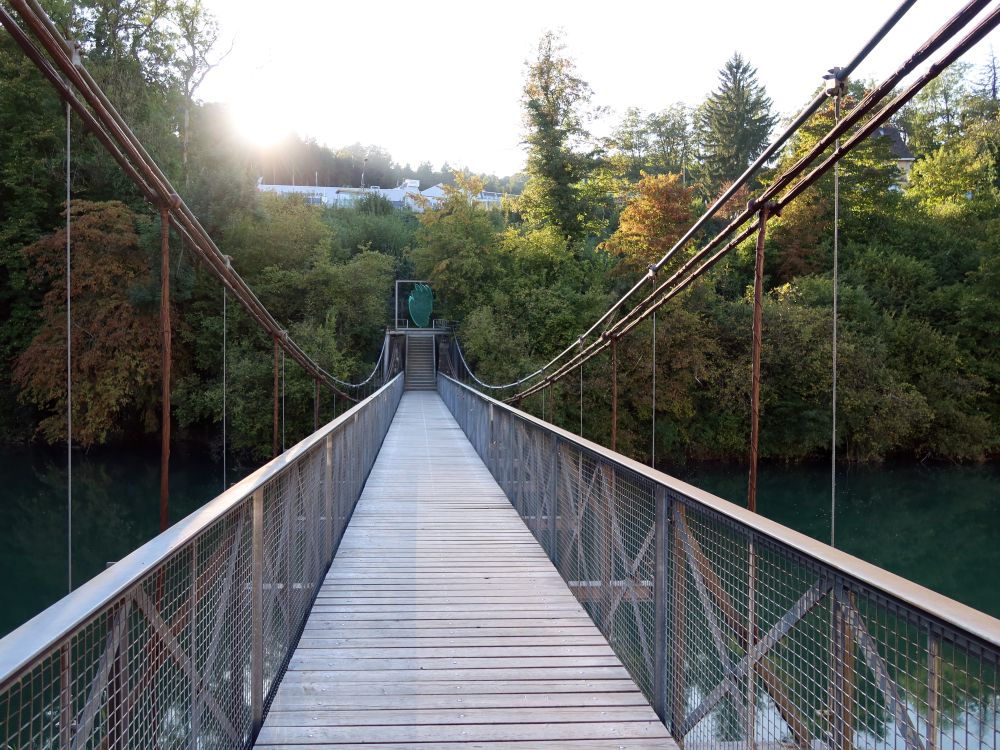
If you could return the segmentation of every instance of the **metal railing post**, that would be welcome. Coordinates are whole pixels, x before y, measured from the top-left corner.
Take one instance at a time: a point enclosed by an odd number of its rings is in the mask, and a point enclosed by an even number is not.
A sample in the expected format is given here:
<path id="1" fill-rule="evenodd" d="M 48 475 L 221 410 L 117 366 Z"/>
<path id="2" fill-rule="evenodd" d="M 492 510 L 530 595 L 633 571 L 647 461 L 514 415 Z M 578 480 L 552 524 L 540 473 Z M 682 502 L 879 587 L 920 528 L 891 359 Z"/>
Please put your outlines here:
<path id="1" fill-rule="evenodd" d="M 191 544 L 191 591 L 188 599 L 190 638 L 189 648 L 190 672 L 191 738 L 196 742 L 201 732 L 200 707 L 201 692 L 200 687 L 204 682 L 198 669 L 197 648 L 199 637 L 197 628 L 198 618 L 199 581 L 198 570 L 198 541 L 197 537 Z M 115 747 L 125 747 L 125 744 L 111 745 Z M 124 646 L 120 643 L 119 650 Z"/>
<path id="2" fill-rule="evenodd" d="M 833 721 L 831 746 L 836 750 L 853 750 L 853 732 L 852 728 L 854 673 L 854 647 L 850 624 L 836 600 L 832 598 L 833 620 L 833 676 L 829 710 Z M 845 598 L 850 595 L 845 593 Z"/>
<path id="3" fill-rule="evenodd" d="M 938 750 L 939 744 L 938 734 L 939 728 L 939 711 L 938 706 L 940 690 L 940 674 L 941 670 L 940 657 L 940 636 L 930 629 L 928 633 L 927 720 L 927 742 L 926 746 L 927 750 Z"/>
<path id="4" fill-rule="evenodd" d="M 668 590 L 669 496 L 665 487 L 657 484 L 654 494 L 655 542 L 654 601 L 654 622 L 653 709 L 664 724 L 668 725 L 669 690 L 667 660 L 667 604 Z"/>
<path id="5" fill-rule="evenodd" d="M 356 413 L 352 416 L 351 427 L 351 452 L 350 463 L 352 475 L 352 487 L 351 506 L 345 518 L 353 511 L 354 506 L 361 494 L 361 472 L 359 467 L 360 455 L 360 442 L 358 434 L 358 414 Z"/>
<path id="6" fill-rule="evenodd" d="M 323 482 L 324 486 L 323 510 L 325 519 L 324 528 L 324 539 L 325 549 L 324 568 L 332 562 L 334 547 L 333 490 L 333 434 L 328 434 L 325 440 L 325 461 Z"/>
<path id="7" fill-rule="evenodd" d="M 679 731 L 682 725 L 686 703 L 684 666 L 686 600 L 686 575 L 683 545 L 677 522 L 669 525 L 671 533 L 670 546 L 671 572 L 670 641 L 672 645 L 672 667 L 670 671 L 670 732 L 683 749 L 684 738 Z M 677 503 L 677 521 L 684 522 L 685 510 L 683 503 Z"/>
<path id="8" fill-rule="evenodd" d="M 252 636 L 250 662 L 251 682 L 251 703 L 252 735 L 256 737 L 262 725 L 263 719 L 263 541 L 263 511 L 264 491 L 262 487 L 252 494 L 252 541 L 251 626 Z"/>
<path id="9" fill-rule="evenodd" d="M 494 423 L 494 409 L 491 403 L 488 410 L 488 432 L 487 455 L 487 468 L 493 472 L 496 468 L 495 456 Z M 472 410 L 471 397 L 466 400 L 469 402 L 469 409 Z"/>
<path id="10" fill-rule="evenodd" d="M 72 666 L 69 641 L 65 641 L 60 648 L 60 687 L 59 700 L 60 710 L 59 731 L 60 747 L 68 749 L 73 738 L 73 689 Z"/>
<path id="11" fill-rule="evenodd" d="M 549 499 L 550 546 L 549 555 L 554 565 L 558 568 L 559 562 L 558 528 L 559 494 L 560 443 L 557 435 L 552 435 L 551 462 L 548 491 Z"/>

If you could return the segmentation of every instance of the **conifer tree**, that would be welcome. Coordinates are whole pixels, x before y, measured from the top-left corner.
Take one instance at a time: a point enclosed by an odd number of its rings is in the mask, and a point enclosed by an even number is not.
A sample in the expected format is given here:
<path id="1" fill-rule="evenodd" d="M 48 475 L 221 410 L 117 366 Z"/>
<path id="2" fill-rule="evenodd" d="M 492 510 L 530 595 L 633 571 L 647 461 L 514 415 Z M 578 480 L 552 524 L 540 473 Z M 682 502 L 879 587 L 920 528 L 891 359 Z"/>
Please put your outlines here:
<path id="1" fill-rule="evenodd" d="M 764 86 L 758 83 L 756 70 L 737 51 L 725 64 L 719 73 L 719 86 L 707 99 L 698 111 L 697 120 L 700 131 L 703 163 L 703 181 L 710 192 L 716 191 L 719 187 L 736 179 L 766 148 L 770 133 L 777 120 L 772 111 L 772 101 L 767 95 Z"/>

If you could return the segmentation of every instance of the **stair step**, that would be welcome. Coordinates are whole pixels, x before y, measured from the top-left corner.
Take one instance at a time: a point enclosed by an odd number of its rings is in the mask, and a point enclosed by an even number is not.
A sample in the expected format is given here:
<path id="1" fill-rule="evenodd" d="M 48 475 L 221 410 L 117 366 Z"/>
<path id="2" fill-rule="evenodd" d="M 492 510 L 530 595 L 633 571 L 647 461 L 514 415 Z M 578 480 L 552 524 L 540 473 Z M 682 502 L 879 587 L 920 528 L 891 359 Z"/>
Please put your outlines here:
<path id="1" fill-rule="evenodd" d="M 434 390 L 436 386 L 436 377 L 434 357 L 434 340 L 432 336 L 410 336 L 407 341 L 405 360 L 405 368 L 404 385 L 407 390 Z"/>

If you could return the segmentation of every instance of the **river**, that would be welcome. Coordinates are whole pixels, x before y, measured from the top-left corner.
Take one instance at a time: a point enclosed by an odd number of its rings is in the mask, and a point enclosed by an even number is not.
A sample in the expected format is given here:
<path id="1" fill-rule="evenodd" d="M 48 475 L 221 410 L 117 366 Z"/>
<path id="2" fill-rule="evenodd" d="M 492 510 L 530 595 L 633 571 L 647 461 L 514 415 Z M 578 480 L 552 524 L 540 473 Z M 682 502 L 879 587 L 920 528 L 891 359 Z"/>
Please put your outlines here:
<path id="1" fill-rule="evenodd" d="M 838 478 L 837 541 L 841 549 L 995 616 L 1000 616 L 1000 588 L 994 579 L 1000 567 L 1000 466 L 894 466 L 842 468 Z M 0 580 L 2 584 L 0 635 L 5 634 L 67 593 L 65 454 L 58 450 L 0 447 L 0 475 L 3 479 L 0 507 Z M 157 451 L 95 451 L 74 455 L 73 578 L 77 586 L 157 533 L 159 460 Z M 829 467 L 768 465 L 762 469 L 758 511 L 773 519 L 823 541 L 829 541 Z M 222 466 L 201 455 L 175 448 L 171 478 L 171 521 L 176 521 L 221 492 Z M 704 465 L 677 471 L 685 479 L 734 502 L 744 502 L 746 472 L 736 467 Z M 228 479 L 232 483 L 249 470 L 231 469 Z"/>

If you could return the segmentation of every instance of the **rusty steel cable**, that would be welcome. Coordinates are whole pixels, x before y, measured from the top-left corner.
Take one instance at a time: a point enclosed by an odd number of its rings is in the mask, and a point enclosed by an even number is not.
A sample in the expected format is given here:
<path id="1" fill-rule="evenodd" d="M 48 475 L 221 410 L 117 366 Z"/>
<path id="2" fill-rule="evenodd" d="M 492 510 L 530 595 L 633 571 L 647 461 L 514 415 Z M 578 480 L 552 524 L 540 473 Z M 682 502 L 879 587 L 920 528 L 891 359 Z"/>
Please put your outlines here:
<path id="1" fill-rule="evenodd" d="M 770 200 L 791 183 L 838 138 L 891 93 L 895 86 L 966 26 L 989 4 L 991 0 L 971 0 L 880 85 L 868 93 L 842 122 L 817 142 L 813 148 L 784 173 L 696 254 L 668 279 L 607 328 L 583 350 L 579 350 L 580 340 L 587 338 L 616 312 L 635 291 L 655 276 L 654 265 L 634 287 L 622 297 L 586 332 L 549 362 L 524 380 L 545 372 L 568 355 L 572 355 L 568 361 L 543 380 L 508 398 L 508 402 L 517 400 L 548 386 L 575 369 L 577 362 L 603 351 L 609 345 L 607 336 L 625 334 L 649 314 L 652 302 L 672 286 L 698 262 L 741 226 L 754 219 L 759 204 Z M 888 31 L 909 5 L 905 2 L 864 48 L 848 65 L 838 69 L 838 76 L 842 79 L 855 69 L 861 60 Z M 714 257 L 709 266 L 697 270 L 692 280 L 703 274 L 721 257 L 756 231 L 756 220 Z M 665 262 L 674 251 L 673 247 L 661 260 Z M 816 101 L 826 100 L 824 91 Z"/>
<path id="2" fill-rule="evenodd" d="M 612 333 L 625 334 L 649 313 L 649 307 L 658 296 L 673 287 L 655 306 L 659 306 L 708 270 L 722 257 L 754 233 L 757 228 L 756 220 L 687 278 L 678 284 L 678 280 L 744 222 L 753 218 L 755 205 L 774 198 L 778 190 L 792 182 L 828 145 L 890 93 L 898 82 L 965 26 L 987 2 L 971 2 L 882 84 L 867 95 L 843 122 L 827 134 L 803 157 L 781 176 L 737 217 L 700 251 L 693 256 L 676 272 L 621 319 L 599 339 L 591 344 L 585 353 L 589 357 L 607 348 L 607 336 Z M 547 380 L 561 378 L 574 368 L 583 353 L 578 354 Z M 806 188 L 799 183 L 791 192 L 782 198 L 781 205 L 785 205 Z M 829 168 L 830 158 L 821 173 L 816 170 L 806 178 L 810 185 Z M 938 74 L 933 70 L 924 76 L 929 80 Z M 973 32 L 970 36 L 983 36 L 987 32 Z M 926 85 L 924 80 L 913 92 Z M 536 384 L 528 392 L 543 386 Z M 872 132 L 881 120 L 870 127 Z"/>
<path id="3" fill-rule="evenodd" d="M 713 203 L 669 250 L 655 263 L 650 265 L 648 271 L 597 320 L 573 342 L 540 368 L 511 384 L 485 387 L 498 390 L 530 380 L 550 370 L 555 364 L 571 354 L 578 345 L 580 339 L 587 339 L 593 335 L 603 326 L 645 285 L 655 279 L 656 273 L 683 247 L 693 239 L 696 235 L 739 190 L 747 184 L 778 151 L 809 119 L 822 105 L 826 99 L 825 93 L 821 92 L 794 118 L 784 130 Z M 840 71 L 843 77 L 849 76 L 884 38 L 914 4 L 916 0 L 904 0 L 866 43 Z M 990 0 L 972 0 L 961 13 L 975 6 L 973 15 L 987 5 Z M 523 394 L 516 394 L 508 400 L 519 399 Z"/>
<path id="4" fill-rule="evenodd" d="M 975 1 L 968 4 L 936 33 L 881 84 L 874 89 L 806 154 L 749 204 L 747 208 L 669 278 L 586 347 L 544 380 L 506 399 L 512 401 L 529 395 L 572 372 L 578 365 L 608 347 L 610 336 L 624 336 L 649 315 L 709 270 L 725 255 L 753 234 L 758 229 L 758 222 L 752 219 L 761 204 L 775 199 L 777 211 L 793 201 L 911 99 L 943 70 L 1000 24 L 1000 8 L 995 9 L 984 18 L 949 51 L 903 91 L 875 113 L 817 166 L 795 183 L 797 178 L 836 140 L 890 95 L 899 82 L 965 27 L 989 2 Z M 748 221 L 752 222 L 706 261 L 705 256 Z M 778 192 L 786 187 L 788 191 L 778 198 Z"/>
<path id="5" fill-rule="evenodd" d="M 29 39 L 28 35 L 7 11 L 0 7 L 0 21 L 18 45 L 68 103 L 137 186 L 147 201 L 158 207 L 167 207 L 170 222 L 199 258 L 234 296 L 250 315 L 271 337 L 279 340 L 279 345 L 316 380 L 351 401 L 358 399 L 337 387 L 362 387 L 336 378 L 309 357 L 278 323 L 238 273 L 226 265 L 221 252 L 110 102 L 79 60 L 78 50 L 65 39 L 35 0 L 8 0 L 49 58 Z"/>

